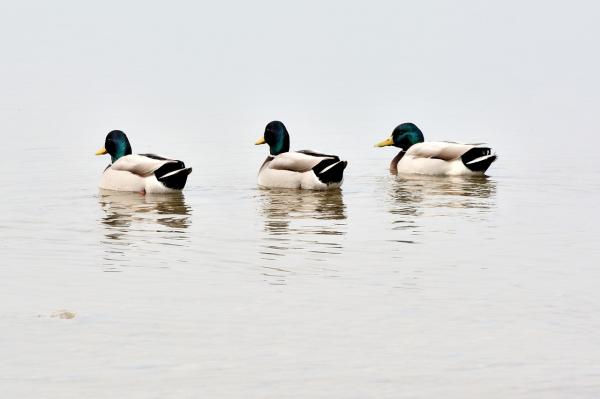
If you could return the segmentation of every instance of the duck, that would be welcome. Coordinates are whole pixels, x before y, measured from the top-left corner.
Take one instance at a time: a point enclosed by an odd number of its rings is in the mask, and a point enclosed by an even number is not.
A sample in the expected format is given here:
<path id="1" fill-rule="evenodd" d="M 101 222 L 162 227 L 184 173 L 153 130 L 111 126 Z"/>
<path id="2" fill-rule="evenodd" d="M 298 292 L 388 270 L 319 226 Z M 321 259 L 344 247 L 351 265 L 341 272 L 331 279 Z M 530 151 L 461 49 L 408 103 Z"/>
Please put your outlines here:
<path id="1" fill-rule="evenodd" d="M 492 152 L 491 148 L 483 144 L 464 144 L 452 142 L 441 142 L 425 141 L 423 133 L 415 124 L 409 122 L 398 125 L 393 131 L 391 136 L 375 145 L 377 147 L 394 146 L 401 149 L 391 162 L 390 169 L 391 174 L 408 173 L 429 175 L 462 176 L 469 176 L 484 175 L 486 171 L 497 158 L 496 154 Z"/>
<path id="2" fill-rule="evenodd" d="M 107 134 L 104 145 L 95 155 L 102 155 L 109 154 L 112 162 L 105 169 L 101 178 L 99 188 L 107 190 L 147 193 L 168 193 L 181 191 L 185 186 L 188 176 L 192 172 L 192 168 L 187 168 L 183 161 L 170 159 L 153 154 L 132 154 L 132 148 L 126 134 L 120 130 L 113 130 Z"/>
<path id="3" fill-rule="evenodd" d="M 286 188 L 316 190 L 322 190 L 335 189 L 341 187 L 344 178 L 343 174 L 347 165 L 346 161 L 341 160 L 338 156 L 319 153 L 312 150 L 290 151 L 290 137 L 285 125 L 279 121 L 271 121 L 266 126 L 263 136 L 254 143 L 257 145 L 268 144 L 271 153 L 265 160 L 259 170 L 258 177 L 258 186 L 265 188 Z"/>

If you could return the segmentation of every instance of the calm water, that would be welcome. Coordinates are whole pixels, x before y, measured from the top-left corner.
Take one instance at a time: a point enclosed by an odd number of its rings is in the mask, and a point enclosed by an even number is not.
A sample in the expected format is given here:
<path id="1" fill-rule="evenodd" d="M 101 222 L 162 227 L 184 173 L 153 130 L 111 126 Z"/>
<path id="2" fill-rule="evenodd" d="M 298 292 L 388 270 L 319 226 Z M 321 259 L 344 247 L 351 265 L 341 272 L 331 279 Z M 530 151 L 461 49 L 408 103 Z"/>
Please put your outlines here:
<path id="1" fill-rule="evenodd" d="M 283 397 L 306 398 L 419 397 L 504 398 L 597 397 L 600 392 L 600 313 L 598 232 L 599 167 L 572 154 L 540 154 L 533 160 L 528 152 L 499 148 L 501 159 L 490 169 L 490 177 L 475 179 L 388 176 L 387 165 L 394 151 L 375 150 L 368 145 L 382 137 L 363 137 L 364 143 L 350 143 L 333 134 L 320 137 L 315 148 L 336 151 L 351 161 L 343 190 L 325 193 L 258 189 L 254 181 L 266 148 L 252 146 L 253 136 L 233 147 L 227 157 L 214 152 L 215 142 L 168 143 L 167 155 L 178 155 L 195 168 L 182 195 L 156 196 L 98 191 L 98 178 L 107 161 L 91 155 L 104 137 L 74 138 L 70 146 L 48 142 L 37 146 L 24 139 L 7 157 L 2 176 L 0 315 L 0 384 L 4 397 L 125 397 L 146 398 L 181 397 Z M 77 314 L 71 321 L 50 316 L 63 308 Z"/>

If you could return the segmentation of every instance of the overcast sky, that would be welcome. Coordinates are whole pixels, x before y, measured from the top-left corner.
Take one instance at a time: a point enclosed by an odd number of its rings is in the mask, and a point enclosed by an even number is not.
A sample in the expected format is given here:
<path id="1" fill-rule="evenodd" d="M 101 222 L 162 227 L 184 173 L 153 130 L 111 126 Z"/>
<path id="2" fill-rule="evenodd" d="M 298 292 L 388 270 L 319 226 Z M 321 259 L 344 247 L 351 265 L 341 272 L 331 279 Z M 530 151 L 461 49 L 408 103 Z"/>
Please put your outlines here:
<path id="1" fill-rule="evenodd" d="M 3 136 L 30 135 L 49 141 L 55 133 L 98 141 L 108 130 L 116 128 L 153 135 L 166 132 L 182 137 L 228 137 L 245 142 L 273 119 L 284 120 L 293 132 L 343 133 L 361 145 L 379 140 L 401 122 L 410 120 L 421 126 L 427 139 L 484 140 L 505 147 L 515 142 L 537 143 L 555 151 L 571 141 L 596 140 L 596 116 L 600 102 L 599 8 L 594 2 L 502 1 L 410 1 L 345 1 L 159 2 L 3 1 L 0 5 L 0 38 L 2 45 L 0 112 Z"/>

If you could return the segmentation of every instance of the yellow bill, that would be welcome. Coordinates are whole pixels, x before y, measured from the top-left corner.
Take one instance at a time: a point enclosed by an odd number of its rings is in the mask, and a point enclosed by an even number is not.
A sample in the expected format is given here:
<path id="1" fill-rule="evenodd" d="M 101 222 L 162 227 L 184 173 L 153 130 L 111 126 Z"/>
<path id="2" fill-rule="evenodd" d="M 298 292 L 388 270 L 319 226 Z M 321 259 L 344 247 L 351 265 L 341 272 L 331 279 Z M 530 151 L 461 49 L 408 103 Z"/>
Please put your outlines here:
<path id="1" fill-rule="evenodd" d="M 264 144 L 266 143 L 264 137 L 262 137 L 256 141 L 255 144 L 255 145 L 259 145 Z"/>
<path id="2" fill-rule="evenodd" d="M 375 147 L 379 147 L 392 146 L 394 145 L 393 138 L 391 137 L 388 138 L 376 144 L 375 143 Z"/>
<path id="3" fill-rule="evenodd" d="M 102 148 L 97 151 L 96 151 L 95 155 L 102 155 L 107 154 L 107 150 L 103 147 Z"/>

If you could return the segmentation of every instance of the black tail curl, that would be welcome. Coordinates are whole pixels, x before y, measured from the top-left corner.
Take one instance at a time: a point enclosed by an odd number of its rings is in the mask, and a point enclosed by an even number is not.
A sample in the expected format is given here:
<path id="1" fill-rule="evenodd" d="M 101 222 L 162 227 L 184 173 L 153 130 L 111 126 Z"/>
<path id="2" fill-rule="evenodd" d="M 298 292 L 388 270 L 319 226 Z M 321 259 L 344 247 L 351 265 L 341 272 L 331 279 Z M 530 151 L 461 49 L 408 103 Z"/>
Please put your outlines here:
<path id="1" fill-rule="evenodd" d="M 325 159 L 315 166 L 313 170 L 318 179 L 322 182 L 326 184 L 340 183 L 343 179 L 343 172 L 347 165 L 347 161 L 341 161 L 336 156 L 336 159 Z"/>
<path id="2" fill-rule="evenodd" d="M 188 175 L 192 172 L 192 168 L 186 168 L 184 163 L 181 161 L 173 161 L 175 162 L 170 162 L 163 165 L 154 172 L 157 179 L 159 181 L 167 187 L 172 189 L 179 190 L 183 189 L 187 181 Z"/>
<path id="3" fill-rule="evenodd" d="M 487 147 L 474 147 L 469 150 L 464 154 L 462 155 L 461 159 L 464 165 L 469 169 L 474 172 L 485 172 L 490 166 L 497 158 L 496 154 L 492 154 L 491 149 Z"/>

